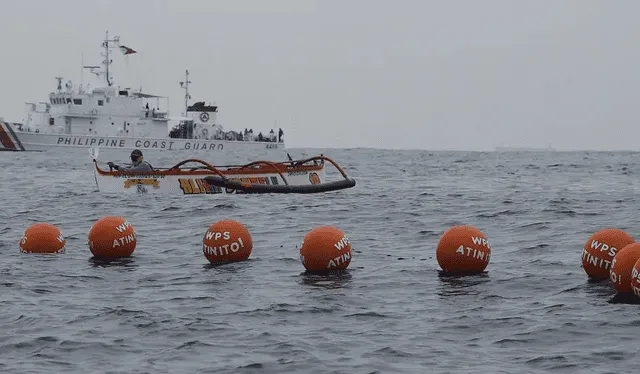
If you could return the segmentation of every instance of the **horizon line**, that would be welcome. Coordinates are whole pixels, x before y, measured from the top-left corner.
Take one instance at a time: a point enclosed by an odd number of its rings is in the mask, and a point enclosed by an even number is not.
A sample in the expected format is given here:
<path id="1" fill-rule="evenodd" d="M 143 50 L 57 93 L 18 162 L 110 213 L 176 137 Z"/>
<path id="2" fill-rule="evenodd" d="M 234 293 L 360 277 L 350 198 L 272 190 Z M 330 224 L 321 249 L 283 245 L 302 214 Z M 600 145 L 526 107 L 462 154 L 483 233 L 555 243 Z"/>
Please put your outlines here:
<path id="1" fill-rule="evenodd" d="M 504 147 L 509 149 L 504 150 L 496 149 L 497 147 L 493 149 L 466 149 L 444 148 L 416 148 L 412 147 L 404 148 L 393 148 L 366 146 L 340 147 L 297 146 L 290 147 L 285 145 L 285 150 L 320 149 L 345 150 L 370 150 L 393 151 L 422 151 L 445 152 L 462 152 L 485 153 L 515 153 L 519 152 L 528 153 L 569 153 L 592 152 L 597 152 L 601 153 L 606 152 L 615 152 L 636 153 L 640 152 L 640 149 L 636 150 L 628 149 L 575 149 L 563 148 L 565 149 L 551 148 L 521 147 Z"/>

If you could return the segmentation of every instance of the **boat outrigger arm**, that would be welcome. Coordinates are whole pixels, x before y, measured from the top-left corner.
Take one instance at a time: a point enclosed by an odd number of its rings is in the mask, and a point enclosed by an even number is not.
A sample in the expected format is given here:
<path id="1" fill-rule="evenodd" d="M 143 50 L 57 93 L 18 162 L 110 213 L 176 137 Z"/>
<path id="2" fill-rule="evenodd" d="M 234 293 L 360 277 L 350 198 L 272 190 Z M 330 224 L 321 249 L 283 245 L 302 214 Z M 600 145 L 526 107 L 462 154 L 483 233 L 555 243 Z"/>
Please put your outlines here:
<path id="1" fill-rule="evenodd" d="M 290 185 L 284 175 L 279 171 L 278 172 L 284 183 L 275 185 L 256 184 L 234 180 L 227 177 L 212 166 L 209 168 L 218 175 L 208 176 L 204 178 L 206 182 L 213 186 L 238 190 L 248 193 L 292 193 L 305 194 L 326 192 L 351 188 L 356 185 L 356 181 L 347 175 L 344 171 L 336 162 L 329 158 L 321 155 L 302 160 L 288 162 L 295 166 L 300 166 L 306 163 L 318 160 L 327 161 L 331 163 L 343 176 L 343 180 L 306 185 Z M 275 170 L 278 170 L 277 166 L 273 163 L 268 161 L 256 161 L 243 166 L 243 168 L 262 164 L 265 165 L 273 166 Z"/>

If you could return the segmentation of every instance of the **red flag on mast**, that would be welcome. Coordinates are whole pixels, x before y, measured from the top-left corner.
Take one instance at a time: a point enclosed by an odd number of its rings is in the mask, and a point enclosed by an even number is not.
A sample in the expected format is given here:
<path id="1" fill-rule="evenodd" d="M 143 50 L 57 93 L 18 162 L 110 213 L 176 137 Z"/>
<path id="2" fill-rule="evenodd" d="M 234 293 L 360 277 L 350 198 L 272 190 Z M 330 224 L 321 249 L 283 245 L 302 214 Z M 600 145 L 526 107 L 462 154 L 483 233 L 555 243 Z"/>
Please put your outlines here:
<path id="1" fill-rule="evenodd" d="M 123 45 L 121 45 L 120 48 L 124 55 L 133 54 L 138 52 L 130 48 Z"/>

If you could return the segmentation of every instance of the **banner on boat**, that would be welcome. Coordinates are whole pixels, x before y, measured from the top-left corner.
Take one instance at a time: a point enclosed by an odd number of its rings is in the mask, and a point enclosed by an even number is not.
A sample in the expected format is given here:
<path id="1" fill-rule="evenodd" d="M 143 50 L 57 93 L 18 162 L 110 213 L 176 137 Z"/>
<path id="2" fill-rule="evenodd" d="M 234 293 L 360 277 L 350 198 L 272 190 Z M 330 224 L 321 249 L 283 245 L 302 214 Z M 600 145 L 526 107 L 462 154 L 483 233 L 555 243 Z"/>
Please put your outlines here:
<path id="1" fill-rule="evenodd" d="M 224 189 L 220 187 L 210 185 L 204 178 L 196 177 L 182 177 L 177 179 L 177 185 L 180 191 L 185 195 L 189 195 L 233 193 L 240 194 L 245 193 L 242 191 L 238 191 L 228 188 Z M 174 187 L 167 186 L 167 183 L 174 186 L 176 179 L 170 180 L 159 180 L 159 178 L 133 178 L 129 177 L 123 181 L 125 190 L 135 188 L 137 193 L 145 193 L 149 192 L 148 188 L 159 189 L 162 182 L 164 190 L 168 188 L 173 190 Z M 230 178 L 232 180 L 254 184 L 269 185 L 278 185 L 278 177 L 272 176 L 262 176 L 260 177 L 252 177 Z"/>
<path id="2" fill-rule="evenodd" d="M 207 194 L 234 193 L 238 194 L 245 193 L 242 191 L 235 191 L 234 189 L 226 188 L 224 190 L 220 187 L 210 185 L 204 178 L 178 178 L 180 188 L 185 195 L 198 194 Z M 228 179 L 246 183 L 266 185 L 278 185 L 278 177 L 271 176 L 269 177 L 253 177 L 230 178 Z"/>
<path id="3" fill-rule="evenodd" d="M 199 194 L 218 194 L 222 193 L 222 188 L 214 186 L 209 185 L 203 178 L 178 178 L 179 186 L 182 191 L 184 195 Z"/>
<path id="4" fill-rule="evenodd" d="M 149 178 L 145 178 L 143 179 L 129 179 L 125 180 L 124 184 L 124 188 L 131 188 L 132 185 L 149 185 L 155 188 L 159 188 L 159 181 L 156 179 Z"/>

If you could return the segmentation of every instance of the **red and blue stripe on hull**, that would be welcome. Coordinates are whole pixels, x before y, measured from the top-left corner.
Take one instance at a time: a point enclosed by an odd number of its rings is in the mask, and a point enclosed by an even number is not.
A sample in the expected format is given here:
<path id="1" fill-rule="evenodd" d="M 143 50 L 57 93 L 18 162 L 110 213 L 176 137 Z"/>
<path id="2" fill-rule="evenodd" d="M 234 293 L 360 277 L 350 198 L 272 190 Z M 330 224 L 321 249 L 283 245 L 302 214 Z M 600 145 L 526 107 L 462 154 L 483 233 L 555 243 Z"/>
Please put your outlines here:
<path id="1" fill-rule="evenodd" d="M 0 151 L 26 151 L 13 129 L 12 126 L 5 122 L 0 122 Z"/>

